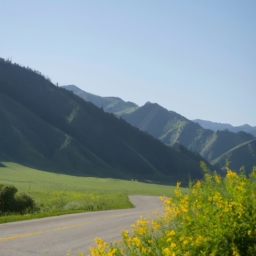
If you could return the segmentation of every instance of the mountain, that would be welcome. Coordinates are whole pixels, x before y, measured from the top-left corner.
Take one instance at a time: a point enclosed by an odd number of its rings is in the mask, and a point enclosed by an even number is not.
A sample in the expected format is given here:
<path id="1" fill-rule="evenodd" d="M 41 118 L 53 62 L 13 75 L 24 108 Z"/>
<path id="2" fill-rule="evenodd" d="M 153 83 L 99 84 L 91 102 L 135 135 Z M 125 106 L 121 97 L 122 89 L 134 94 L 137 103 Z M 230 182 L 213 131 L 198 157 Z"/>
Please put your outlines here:
<path id="1" fill-rule="evenodd" d="M 32 167 L 49 171 L 74 175 L 109 177 L 127 179 L 149 180 L 175 183 L 177 180 L 188 181 L 188 177 L 199 179 L 202 175 L 199 165 L 198 156 L 165 145 L 158 140 L 134 127 L 122 119 L 104 111 L 93 104 L 85 101 L 70 91 L 52 84 L 49 78 L 45 78 L 40 72 L 14 64 L 8 61 L 0 61 L 0 161 L 11 161 Z"/>
<path id="2" fill-rule="evenodd" d="M 227 131 L 220 131 L 214 132 L 211 130 L 202 128 L 199 124 L 195 123 L 176 113 L 168 110 L 155 103 L 148 103 L 131 113 L 122 115 L 122 118 L 134 126 L 139 128 L 141 130 L 146 131 L 166 144 L 171 145 L 178 143 L 183 145 L 192 151 L 198 152 L 202 156 L 210 162 L 231 149 L 242 143 L 250 141 L 254 139 L 253 135 L 243 132 L 235 133 Z"/>
<path id="3" fill-rule="evenodd" d="M 229 130 L 229 131 L 237 133 L 237 132 L 242 131 L 252 134 L 255 138 L 256 136 L 256 126 L 253 127 L 247 124 L 246 124 L 239 126 L 233 126 L 229 124 L 226 124 L 214 122 L 198 119 L 193 120 L 193 121 L 199 124 L 204 128 L 206 129 L 210 129 L 214 131 L 221 130 Z"/>
<path id="4" fill-rule="evenodd" d="M 117 97 L 101 97 L 84 91 L 74 85 L 69 85 L 65 86 L 61 86 L 64 88 L 68 90 L 73 91 L 73 93 L 77 95 L 83 99 L 92 103 L 100 108 L 102 108 L 107 112 L 113 113 L 118 116 L 122 115 L 123 114 L 132 112 L 138 108 L 138 107 L 139 106 L 134 103 L 130 102 L 126 102 L 121 99 Z"/>
<path id="5" fill-rule="evenodd" d="M 211 129 L 205 129 L 199 124 L 188 119 L 173 111 L 168 110 L 156 103 L 147 102 L 144 106 L 125 109 L 124 104 L 121 111 L 118 107 L 115 109 L 105 108 L 103 102 L 107 99 L 97 96 L 97 103 L 102 105 L 104 110 L 117 115 L 132 125 L 144 131 L 158 139 L 164 143 L 171 146 L 182 145 L 194 153 L 198 153 L 212 164 L 223 167 L 225 164 L 224 158 L 229 158 L 231 165 L 234 170 L 239 170 L 242 165 L 245 165 L 248 172 L 256 165 L 256 161 L 252 154 L 256 153 L 253 146 L 250 146 L 252 150 L 244 150 L 244 147 L 239 147 L 244 144 L 254 145 L 254 139 L 253 135 L 242 131 L 235 132 L 231 132 L 227 130 L 216 130 L 216 133 Z M 81 95 L 83 91 L 76 87 L 73 92 L 78 94 L 76 95 Z M 96 105 L 94 98 L 86 98 Z M 240 150 L 243 157 L 233 158 L 240 153 Z M 108 98 L 112 104 L 114 97 L 108 97 Z M 84 92 L 86 96 L 89 93 Z M 119 102 L 123 102 L 121 98 Z M 70 87 L 65 87 L 70 90 Z M 234 149 L 235 151 L 231 154 Z"/>

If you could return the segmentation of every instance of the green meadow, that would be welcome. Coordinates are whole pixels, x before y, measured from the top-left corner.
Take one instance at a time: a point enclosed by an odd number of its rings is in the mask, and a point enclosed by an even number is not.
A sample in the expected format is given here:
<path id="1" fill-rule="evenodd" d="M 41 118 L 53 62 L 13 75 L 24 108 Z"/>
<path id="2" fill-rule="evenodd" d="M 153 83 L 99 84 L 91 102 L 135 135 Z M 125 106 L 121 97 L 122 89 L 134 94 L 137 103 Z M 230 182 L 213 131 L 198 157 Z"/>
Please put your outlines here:
<path id="1" fill-rule="evenodd" d="M 0 223 L 28 219 L 80 212 L 129 208 L 134 207 L 129 200 L 128 195 L 138 194 L 142 195 L 169 196 L 173 196 L 175 187 L 170 186 L 146 183 L 108 178 L 86 177 L 81 177 L 52 173 L 34 169 L 14 163 L 8 162 L 1 162 L 6 167 L 0 167 L 0 184 L 13 184 L 20 192 L 24 192 L 30 195 L 36 201 L 36 209 L 34 213 L 19 215 L 7 215 L 0 216 Z"/>

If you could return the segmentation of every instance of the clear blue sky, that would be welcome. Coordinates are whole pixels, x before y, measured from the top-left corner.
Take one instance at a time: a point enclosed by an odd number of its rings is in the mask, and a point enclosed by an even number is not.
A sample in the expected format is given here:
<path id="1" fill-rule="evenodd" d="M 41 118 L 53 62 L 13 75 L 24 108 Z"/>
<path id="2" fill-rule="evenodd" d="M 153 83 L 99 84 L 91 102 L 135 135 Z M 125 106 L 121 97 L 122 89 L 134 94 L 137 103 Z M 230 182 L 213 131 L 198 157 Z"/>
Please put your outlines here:
<path id="1" fill-rule="evenodd" d="M 197 118 L 236 125 L 248 124 L 256 126 L 256 1 L 238 0 L 197 1 L 191 0 L 120 0 L 1 0 L 0 9 L 0 58 L 12 58 L 13 62 L 38 70 L 60 85 L 73 84 L 88 92 L 102 96 L 117 96 L 127 101 L 131 101 L 141 105 L 148 101 L 155 102 L 190 119 Z"/>

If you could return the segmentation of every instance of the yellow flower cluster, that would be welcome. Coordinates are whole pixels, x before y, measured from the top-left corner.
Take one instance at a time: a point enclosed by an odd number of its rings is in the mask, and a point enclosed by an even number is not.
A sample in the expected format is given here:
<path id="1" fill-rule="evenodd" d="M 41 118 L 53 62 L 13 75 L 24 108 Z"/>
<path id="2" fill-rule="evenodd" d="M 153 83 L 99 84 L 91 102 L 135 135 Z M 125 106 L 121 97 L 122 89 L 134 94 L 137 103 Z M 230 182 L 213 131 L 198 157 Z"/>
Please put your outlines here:
<path id="1" fill-rule="evenodd" d="M 220 256 L 224 255 L 243 256 L 249 256 L 256 255 L 256 167 L 254 167 L 252 172 L 248 177 L 243 173 L 238 174 L 228 169 L 226 176 L 223 178 L 216 173 L 209 173 L 205 171 L 205 176 L 204 180 L 191 183 L 187 194 L 183 194 L 180 189 L 180 183 L 177 183 L 177 187 L 175 191 L 175 196 L 171 198 L 162 198 L 165 209 L 164 215 L 150 222 L 146 219 L 141 217 L 134 226 L 131 234 L 127 231 L 123 231 L 123 238 L 120 243 L 108 244 L 96 238 L 97 248 L 91 248 L 91 256 L 108 255 L 116 256 L 123 255 L 131 256 L 136 255 L 149 255 L 153 256 L 157 255 L 172 256 Z M 205 164 L 201 165 L 205 168 Z"/>

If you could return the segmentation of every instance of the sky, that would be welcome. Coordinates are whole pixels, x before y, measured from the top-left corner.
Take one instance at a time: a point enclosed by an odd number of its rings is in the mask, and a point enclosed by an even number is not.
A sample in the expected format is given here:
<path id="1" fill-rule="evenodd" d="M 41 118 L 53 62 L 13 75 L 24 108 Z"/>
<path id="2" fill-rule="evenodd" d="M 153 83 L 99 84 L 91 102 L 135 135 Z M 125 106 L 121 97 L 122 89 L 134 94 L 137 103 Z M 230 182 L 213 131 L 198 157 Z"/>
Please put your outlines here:
<path id="1" fill-rule="evenodd" d="M 197 118 L 222 123 L 229 123 L 236 126 L 246 124 L 256 127 L 256 0 L 248 0 L 188 0 L 64 0 L 0 0 L 0 57 L 39 71 L 51 79 L 53 83 L 60 85 L 75 85 L 87 92 L 101 96 L 115 96 L 142 106 L 148 101 L 159 104 L 165 108 L 176 112 L 192 120 Z"/>

